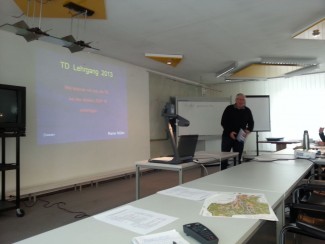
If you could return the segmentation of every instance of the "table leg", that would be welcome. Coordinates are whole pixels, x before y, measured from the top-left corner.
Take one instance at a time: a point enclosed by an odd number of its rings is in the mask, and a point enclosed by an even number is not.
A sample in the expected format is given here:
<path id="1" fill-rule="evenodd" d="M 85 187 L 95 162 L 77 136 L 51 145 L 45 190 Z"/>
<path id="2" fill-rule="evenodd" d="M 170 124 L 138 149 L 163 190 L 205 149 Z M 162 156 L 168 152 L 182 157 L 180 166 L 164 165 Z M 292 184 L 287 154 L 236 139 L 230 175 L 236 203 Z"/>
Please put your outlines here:
<path id="1" fill-rule="evenodd" d="M 280 151 L 281 150 L 286 149 L 286 144 L 276 144 L 276 151 Z"/>
<path id="2" fill-rule="evenodd" d="M 140 167 L 138 166 L 136 166 L 136 200 L 138 200 L 140 195 Z"/>
<path id="3" fill-rule="evenodd" d="M 183 182 L 183 171 L 181 168 L 179 171 L 179 184 L 180 186 Z"/>
<path id="4" fill-rule="evenodd" d="M 284 205 L 285 207 L 284 201 L 281 201 L 281 202 L 277 208 L 274 211 L 278 219 L 278 221 L 276 223 L 276 238 L 278 244 L 279 242 L 279 238 L 280 232 L 285 223 L 285 216 Z"/>

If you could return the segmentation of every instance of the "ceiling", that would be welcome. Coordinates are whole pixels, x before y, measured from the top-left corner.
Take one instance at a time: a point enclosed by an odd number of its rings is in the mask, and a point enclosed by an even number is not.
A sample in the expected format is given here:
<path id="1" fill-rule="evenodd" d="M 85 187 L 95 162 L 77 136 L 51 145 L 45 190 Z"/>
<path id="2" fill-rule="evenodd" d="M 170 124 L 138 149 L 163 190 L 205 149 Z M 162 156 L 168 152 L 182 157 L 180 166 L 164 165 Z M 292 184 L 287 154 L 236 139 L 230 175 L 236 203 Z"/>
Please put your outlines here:
<path id="1" fill-rule="evenodd" d="M 303 39 L 294 39 L 293 36 L 299 36 L 304 29 L 317 23 L 325 17 L 325 0 L 319 0 L 187 0 L 71 0 L 90 9 L 96 9 L 94 15 L 86 19 L 60 16 L 56 18 L 43 15 L 40 22 L 37 14 L 27 16 L 14 0 L 0 0 L 0 26 L 7 23 L 12 24 L 22 20 L 26 21 L 30 27 L 38 26 L 52 36 L 61 37 L 71 34 L 86 42 L 91 42 L 91 46 L 100 50 L 86 50 L 149 69 L 149 70 L 185 80 L 208 84 L 225 82 L 227 76 L 216 77 L 219 73 L 232 64 L 236 64 L 236 71 L 255 63 L 260 63 L 263 58 L 272 58 L 277 60 L 298 59 L 315 60 L 320 65 L 315 69 L 305 72 L 325 72 L 325 40 Z M 147 53 L 153 54 L 174 55 L 182 57 L 181 61 L 176 65 L 168 65 L 157 60 L 146 57 Z M 52 4 L 61 6 L 63 0 L 43 0 L 43 6 Z M 104 5 L 93 4 L 98 1 Z M 62 6 L 64 10 L 71 15 L 69 11 Z M 41 2 L 41 0 L 30 0 L 31 1 Z M 100 18 L 95 18 L 100 12 Z"/>

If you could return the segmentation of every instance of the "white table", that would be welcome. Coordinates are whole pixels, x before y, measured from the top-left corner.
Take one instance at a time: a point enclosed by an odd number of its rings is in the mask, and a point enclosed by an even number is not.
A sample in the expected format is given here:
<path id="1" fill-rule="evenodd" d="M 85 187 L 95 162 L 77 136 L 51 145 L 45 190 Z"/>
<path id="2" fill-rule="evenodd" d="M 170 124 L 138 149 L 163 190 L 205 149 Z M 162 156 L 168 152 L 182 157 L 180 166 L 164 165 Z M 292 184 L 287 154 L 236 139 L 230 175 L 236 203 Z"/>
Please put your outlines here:
<path id="1" fill-rule="evenodd" d="M 253 161 L 239 165 L 217 173 L 218 174 L 212 174 L 201 179 L 200 182 L 210 183 L 210 184 L 245 188 L 248 190 L 256 190 L 263 193 L 270 192 L 276 192 L 281 194 L 281 204 L 278 205 L 275 211 L 279 220 L 277 224 L 277 234 L 283 226 L 285 220 L 284 209 L 284 201 L 289 196 L 292 191 L 312 168 L 314 164 L 308 160 L 300 159 L 295 160 L 289 160 L 269 162 L 255 162 Z"/>
<path id="2" fill-rule="evenodd" d="M 207 152 L 197 152 L 194 157 L 197 159 L 197 162 L 191 162 L 180 164 L 153 163 L 146 160 L 137 162 L 135 163 L 136 167 L 136 199 L 139 199 L 140 195 L 140 183 L 141 169 L 158 169 L 163 170 L 174 171 L 178 172 L 179 176 L 179 184 L 183 184 L 183 171 L 198 167 L 201 165 L 206 165 L 219 163 L 223 160 L 227 159 L 234 158 L 235 162 L 238 156 L 238 152 L 219 152 L 215 153 Z M 204 176 L 204 172 L 201 168 L 201 175 Z"/>
<path id="3" fill-rule="evenodd" d="M 300 159 L 298 160 L 279 161 L 266 163 L 254 162 L 245 163 L 195 180 L 184 184 L 182 186 L 206 190 L 232 192 L 263 193 L 274 210 L 280 220 L 277 229 L 283 224 L 283 215 L 284 200 L 296 184 L 300 181 L 313 165 L 311 161 Z M 264 221 L 260 220 L 228 218 L 212 218 L 199 215 L 202 205 L 202 201 L 194 201 L 158 194 L 154 194 L 150 196 L 130 203 L 129 205 L 179 218 L 170 224 L 158 229 L 156 232 L 160 232 L 175 229 L 187 240 L 191 243 L 199 243 L 184 234 L 182 228 L 183 224 L 185 224 L 198 221 L 210 228 L 219 238 L 219 244 L 240 243 L 247 242 Z M 100 243 L 124 243 L 129 244 L 132 238 L 139 235 L 131 231 L 120 228 L 97 220 L 92 217 L 85 219 L 24 240 L 20 243 L 31 243 L 35 244 L 42 243 Z"/>
<path id="4" fill-rule="evenodd" d="M 219 237 L 219 244 L 242 243 L 249 239 L 262 222 L 261 220 L 222 218 L 210 218 L 199 215 L 203 203 L 199 201 L 192 201 L 174 197 L 159 194 L 155 194 L 148 197 L 130 203 L 131 206 L 137 207 L 167 215 L 177 217 L 176 221 L 159 229 L 154 232 L 161 232 L 176 229 L 190 244 L 200 244 L 198 242 L 184 233 L 182 228 L 184 224 L 195 222 L 200 222 L 212 230 Z M 90 216 L 89 218 L 55 229 L 22 241 L 21 244 L 42 244 L 73 243 L 84 244 L 95 243 L 97 244 L 106 243 L 130 244 L 133 237 L 139 236 L 139 234 L 99 221 Z M 218 188 L 214 188 L 214 190 L 231 192 L 241 190 L 233 187 L 219 186 Z M 281 196 L 277 193 L 270 193 L 267 196 L 271 205 L 275 201 Z M 207 188 L 204 184 L 198 187 Z"/>

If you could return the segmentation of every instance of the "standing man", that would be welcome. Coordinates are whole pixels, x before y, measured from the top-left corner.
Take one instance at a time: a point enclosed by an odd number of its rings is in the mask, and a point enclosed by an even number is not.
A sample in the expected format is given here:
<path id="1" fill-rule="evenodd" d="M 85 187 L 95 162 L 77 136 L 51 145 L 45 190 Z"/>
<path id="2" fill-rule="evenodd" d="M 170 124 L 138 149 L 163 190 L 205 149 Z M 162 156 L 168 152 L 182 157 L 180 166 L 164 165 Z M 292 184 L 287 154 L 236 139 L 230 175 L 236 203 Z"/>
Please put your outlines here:
<path id="1" fill-rule="evenodd" d="M 254 122 L 252 113 L 250 109 L 245 106 L 246 102 L 246 98 L 244 94 L 238 93 L 236 96 L 235 104 L 229 105 L 227 106 L 222 115 L 221 124 L 223 128 L 221 151 L 226 152 L 230 152 L 232 148 L 234 152 L 239 152 L 239 164 L 241 163 L 241 159 L 245 140 L 249 133 L 253 130 L 254 126 Z M 221 161 L 221 170 L 228 168 L 228 160 Z"/>

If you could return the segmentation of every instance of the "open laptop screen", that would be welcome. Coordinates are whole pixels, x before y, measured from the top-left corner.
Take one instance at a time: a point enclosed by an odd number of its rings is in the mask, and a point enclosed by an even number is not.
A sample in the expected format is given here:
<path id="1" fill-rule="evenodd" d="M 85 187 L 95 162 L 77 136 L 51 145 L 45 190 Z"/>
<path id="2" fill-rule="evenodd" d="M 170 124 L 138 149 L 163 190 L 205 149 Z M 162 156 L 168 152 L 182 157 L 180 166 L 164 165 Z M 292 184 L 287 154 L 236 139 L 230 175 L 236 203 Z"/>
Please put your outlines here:
<path id="1" fill-rule="evenodd" d="M 177 149 L 177 155 L 175 155 L 171 157 L 162 157 L 149 159 L 149 162 L 159 163 L 180 164 L 185 162 L 189 162 L 193 160 L 193 156 L 194 156 L 198 139 L 198 135 L 183 135 L 179 137 L 179 139 Z"/>
<path id="2" fill-rule="evenodd" d="M 198 135 L 183 135 L 179 137 L 178 146 L 177 150 L 180 158 L 187 157 L 193 157 L 195 153 L 197 143 L 198 139 Z"/>

